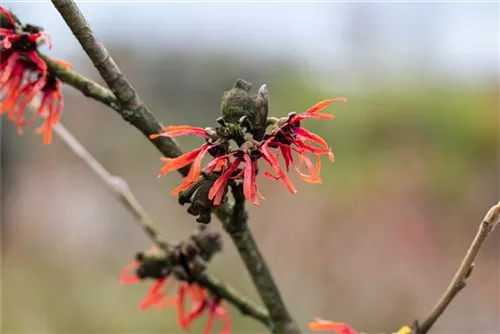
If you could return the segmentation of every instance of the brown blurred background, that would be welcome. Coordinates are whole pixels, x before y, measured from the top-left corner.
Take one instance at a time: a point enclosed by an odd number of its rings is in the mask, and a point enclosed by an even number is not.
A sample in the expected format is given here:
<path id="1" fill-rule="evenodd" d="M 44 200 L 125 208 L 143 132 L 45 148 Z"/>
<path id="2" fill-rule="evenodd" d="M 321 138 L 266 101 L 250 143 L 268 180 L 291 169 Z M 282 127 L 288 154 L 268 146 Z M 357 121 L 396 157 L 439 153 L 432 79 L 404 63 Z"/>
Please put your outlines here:
<path id="1" fill-rule="evenodd" d="M 269 86 L 273 117 L 302 110 L 327 97 L 345 96 L 349 102 L 328 108 L 337 116 L 333 122 L 309 121 L 308 126 L 332 144 L 337 162 L 323 165 L 324 184 L 312 185 L 293 178 L 299 192 L 291 196 L 281 184 L 259 177 L 258 182 L 266 199 L 259 208 L 249 207 L 251 227 L 294 316 L 303 327 L 315 316 L 347 322 L 362 332 L 389 332 L 424 316 L 445 290 L 488 208 L 499 200 L 498 3 L 482 4 L 366 4 L 270 4 L 87 3 L 79 6 L 139 93 L 164 124 L 214 125 L 222 94 L 238 77 Z M 20 137 L 4 117 L 1 125 L 2 235 L 2 333 L 178 333 L 173 310 L 139 312 L 136 307 L 149 285 L 121 286 L 116 278 L 120 269 L 136 252 L 150 246 L 149 241 L 120 204 L 58 138 L 48 147 L 29 129 Z M 160 153 L 135 129 L 121 120 L 115 112 L 67 87 L 62 122 L 112 173 L 122 175 L 169 239 L 185 238 L 196 223 L 168 192 L 181 181 L 176 173 L 157 180 Z M 467 288 L 460 294 L 436 324 L 433 333 L 500 333 L 499 231 L 495 232 L 480 254 Z M 78 72 L 102 82 L 51 3 L 3 3 L 24 21 L 44 26 L 53 35 L 53 55 L 71 61 Z M 258 297 L 230 240 L 225 238 L 225 250 L 212 264 L 209 271 L 258 301 Z M 264 333 L 264 328 L 231 308 L 235 333 Z M 179 139 L 186 150 L 200 144 L 196 138 Z M 192 332 L 199 332 L 204 322 L 200 321 Z M 210 227 L 221 229 L 216 219 Z"/>

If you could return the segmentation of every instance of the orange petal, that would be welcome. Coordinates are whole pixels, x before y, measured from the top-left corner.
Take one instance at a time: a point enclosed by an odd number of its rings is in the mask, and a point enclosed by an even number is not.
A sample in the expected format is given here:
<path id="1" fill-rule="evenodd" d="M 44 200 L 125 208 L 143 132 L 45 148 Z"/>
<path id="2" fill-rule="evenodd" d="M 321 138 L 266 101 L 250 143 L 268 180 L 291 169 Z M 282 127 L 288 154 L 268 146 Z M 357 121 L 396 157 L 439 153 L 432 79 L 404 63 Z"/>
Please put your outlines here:
<path id="1" fill-rule="evenodd" d="M 295 128 L 295 133 L 300 136 L 304 138 L 308 139 L 316 143 L 322 147 L 323 148 L 328 148 L 328 145 L 326 141 L 321 137 L 320 136 L 305 129 L 300 127 Z"/>
<path id="2" fill-rule="evenodd" d="M 285 185 L 292 194 L 296 193 L 297 192 L 290 180 L 288 178 L 280 167 L 277 159 L 272 153 L 269 148 L 265 143 L 261 148 L 261 154 L 262 152 L 264 158 L 269 164 L 273 169 L 275 172 L 279 177 L 279 178 Z"/>
<path id="3" fill-rule="evenodd" d="M 215 181 L 212 187 L 209 192 L 208 197 L 210 200 L 214 199 L 213 205 L 219 205 L 222 199 L 226 185 L 227 185 L 227 181 L 232 174 L 238 167 L 241 162 L 241 158 L 237 157 L 233 162 L 229 168 Z"/>
<path id="4" fill-rule="evenodd" d="M 165 162 L 165 164 L 161 169 L 159 174 L 158 177 L 160 177 L 172 171 L 177 170 L 191 163 L 197 156 L 203 148 L 204 147 L 202 147 L 189 152 L 184 154 L 176 158 L 171 159 L 167 158 L 161 160 Z"/>
<path id="5" fill-rule="evenodd" d="M 172 190 L 171 193 L 172 195 L 176 196 L 180 194 L 180 192 L 184 191 L 190 187 L 195 181 L 189 180 L 187 178 L 183 179 L 185 180 L 184 183 L 177 187 Z"/>
<path id="6" fill-rule="evenodd" d="M 159 135 L 169 137 L 174 137 L 186 135 L 195 135 L 203 138 L 207 136 L 206 130 L 202 128 L 189 126 L 185 125 L 180 125 L 182 126 L 169 126 L 162 128 L 163 132 Z"/>
<path id="7" fill-rule="evenodd" d="M 308 114 L 315 113 L 322 110 L 328 106 L 330 104 L 334 102 L 342 102 L 344 103 L 348 101 L 343 97 L 339 97 L 337 98 L 329 99 L 321 101 L 316 104 L 310 108 L 306 111 L 304 112 Z"/>
<path id="8" fill-rule="evenodd" d="M 60 65 L 68 69 L 71 69 L 72 68 L 72 64 L 68 62 L 58 59 L 53 59 L 55 58 L 51 59 Z"/>
<path id="9" fill-rule="evenodd" d="M 203 149 L 198 153 L 192 164 L 189 172 L 186 178 L 191 181 L 195 181 L 196 180 L 200 177 L 201 173 L 201 165 L 203 158 L 208 152 L 211 146 L 207 144 L 203 144 L 201 148 Z"/>
<path id="10" fill-rule="evenodd" d="M 339 334 L 358 334 L 358 332 L 351 328 L 348 324 L 344 323 L 327 321 L 320 318 L 316 318 L 314 322 L 310 322 L 309 324 L 309 328 L 314 331 L 331 331 L 335 332 Z"/>
<path id="11" fill-rule="evenodd" d="M 335 116 L 331 114 L 317 113 L 310 114 L 304 113 L 302 114 L 300 114 L 297 116 L 299 120 L 302 120 L 310 118 L 313 119 L 332 120 L 336 117 Z"/>

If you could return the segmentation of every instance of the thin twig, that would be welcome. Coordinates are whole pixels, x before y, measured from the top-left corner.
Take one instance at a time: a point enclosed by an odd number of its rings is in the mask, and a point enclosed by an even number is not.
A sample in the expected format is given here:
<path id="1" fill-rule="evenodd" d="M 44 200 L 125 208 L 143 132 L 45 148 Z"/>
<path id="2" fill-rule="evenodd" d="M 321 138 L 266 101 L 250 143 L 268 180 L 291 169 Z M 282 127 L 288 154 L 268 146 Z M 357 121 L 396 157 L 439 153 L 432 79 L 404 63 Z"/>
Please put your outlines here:
<path id="1" fill-rule="evenodd" d="M 415 329 L 416 334 L 426 334 L 445 310 L 458 293 L 465 287 L 474 267 L 474 261 L 485 241 L 500 221 L 500 202 L 490 209 L 481 223 L 475 237 L 450 284 L 443 295 L 432 309 L 427 317 L 421 323 L 417 323 L 416 330 Z"/>
<path id="2" fill-rule="evenodd" d="M 133 214 L 140 226 L 151 239 L 162 248 L 167 248 L 168 245 L 166 241 L 155 228 L 154 223 L 151 218 L 139 203 L 129 188 L 127 184 L 121 177 L 113 175 L 102 166 L 85 148 L 61 123 L 53 125 L 53 129 L 75 154 L 91 168 L 99 177 L 115 197 L 122 202 L 129 212 Z"/>
<path id="3" fill-rule="evenodd" d="M 258 320 L 267 327 L 271 327 L 271 319 L 267 310 L 241 295 L 238 291 L 224 283 L 224 282 L 205 273 L 196 277 L 197 282 L 211 291 L 217 296 L 218 296 L 237 306 L 239 310 L 242 314 L 250 316 Z"/>
<path id="4" fill-rule="evenodd" d="M 160 233 L 157 229 L 153 221 L 137 200 L 126 183 L 121 177 L 113 175 L 100 164 L 72 134 L 60 123 L 53 126 L 54 131 L 78 157 L 90 167 L 110 191 L 132 214 L 140 226 L 153 242 L 163 249 L 167 249 L 171 246 Z M 204 274 L 195 279 L 198 283 L 206 288 L 215 295 L 229 302 L 239 309 L 242 314 L 247 315 L 261 322 L 266 326 L 270 326 L 270 320 L 268 312 L 259 305 L 240 294 L 237 290 L 225 284 L 219 280 Z"/>
<path id="5" fill-rule="evenodd" d="M 91 80 L 86 78 L 71 70 L 61 65 L 47 56 L 39 52 L 40 57 L 44 60 L 47 65 L 49 70 L 58 77 L 58 79 L 70 86 L 71 86 L 82 92 L 86 96 L 101 102 L 106 105 L 119 112 L 121 112 L 119 104 L 114 94 L 108 89 Z"/>
<path id="6" fill-rule="evenodd" d="M 235 202 L 232 213 L 229 220 L 223 221 L 223 226 L 225 230 L 231 237 L 237 249 L 251 276 L 253 282 L 258 289 L 259 294 L 263 302 L 268 310 L 273 321 L 273 327 L 272 329 L 274 333 L 300 333 L 300 329 L 292 318 L 282 298 L 278 288 L 266 263 L 247 224 L 248 219 L 248 215 L 244 208 L 245 204 L 245 200 L 242 184 L 232 185 L 232 191 Z"/>
<path id="7" fill-rule="evenodd" d="M 150 135 L 159 133 L 162 127 L 156 118 L 149 110 L 139 97 L 135 90 L 127 80 L 111 57 L 102 43 L 98 41 L 76 4 L 71 0 L 52 0 L 52 2 L 63 18 L 119 102 L 119 106 L 117 110 L 124 119 L 133 125 L 149 138 Z M 282 333 L 299 333 L 298 326 L 294 323 L 285 307 L 275 283 L 265 263 L 249 230 L 247 228 L 244 234 L 232 236 L 252 278 L 273 319 L 274 331 Z M 161 137 L 152 141 L 166 157 L 178 157 L 181 153 L 180 147 L 175 141 L 167 137 Z M 223 205 L 217 209 L 216 213 L 226 228 L 231 221 L 234 223 L 234 219 L 229 219 L 231 212 L 228 205 Z M 181 169 L 183 175 L 187 175 L 188 167 Z M 258 271 L 264 278 L 258 279 L 256 275 Z M 270 297 L 278 297 L 276 301 L 271 303 Z M 236 208 L 233 212 L 245 211 L 243 206 L 241 210 Z M 277 309 L 272 308 L 273 304 Z"/>

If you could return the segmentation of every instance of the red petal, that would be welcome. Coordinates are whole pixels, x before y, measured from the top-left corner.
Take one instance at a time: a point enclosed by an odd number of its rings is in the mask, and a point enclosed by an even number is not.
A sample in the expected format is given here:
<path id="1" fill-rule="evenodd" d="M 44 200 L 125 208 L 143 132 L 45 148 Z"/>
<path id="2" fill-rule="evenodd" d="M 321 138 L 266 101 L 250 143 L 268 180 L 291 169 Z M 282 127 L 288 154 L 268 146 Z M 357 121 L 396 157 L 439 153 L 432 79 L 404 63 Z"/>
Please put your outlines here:
<path id="1" fill-rule="evenodd" d="M 192 322 L 193 321 L 197 318 L 201 316 L 203 312 L 207 307 L 208 305 L 206 300 L 202 300 L 197 307 L 192 310 L 188 315 L 188 322 Z"/>
<path id="2" fill-rule="evenodd" d="M 139 261 L 133 261 L 122 268 L 119 275 L 119 280 L 121 284 L 130 284 L 135 283 L 140 281 L 140 278 L 135 274 L 130 274 L 130 272 L 138 268 L 140 265 Z"/>
<path id="3" fill-rule="evenodd" d="M 271 173 L 267 171 L 264 171 L 263 174 L 266 178 L 275 180 L 279 180 L 281 178 L 278 176 L 274 175 Z"/>
<path id="4" fill-rule="evenodd" d="M 17 26 L 9 11 L 8 11 L 1 6 L 0 7 L 0 12 L 3 13 L 9 22 L 9 23 L 14 29 Z"/>
<path id="5" fill-rule="evenodd" d="M 266 199 L 259 193 L 258 188 L 256 182 L 256 175 L 257 165 L 257 161 L 253 161 L 255 162 L 252 162 L 252 176 L 251 180 L 252 188 L 251 196 L 251 200 L 254 205 L 259 206 L 258 198 L 261 197 L 261 199 Z"/>
<path id="6" fill-rule="evenodd" d="M 164 296 L 164 294 L 160 291 L 164 285 L 166 281 L 165 277 L 164 279 L 159 279 L 155 281 L 155 282 L 148 292 L 148 293 L 145 299 L 139 304 L 139 308 L 144 310 L 160 302 Z"/>
<path id="7" fill-rule="evenodd" d="M 210 334 L 212 329 L 216 314 L 215 313 L 217 307 L 217 303 L 212 301 L 209 308 L 209 313 L 207 321 L 203 334 Z"/>
<path id="8" fill-rule="evenodd" d="M 169 158 L 162 157 L 161 160 L 166 163 L 161 169 L 158 178 L 172 171 L 177 170 L 191 163 L 198 155 L 202 150 L 203 146 L 199 148 L 173 159 Z"/>
<path id="9" fill-rule="evenodd" d="M 199 153 L 194 160 L 192 164 L 189 172 L 186 178 L 191 181 L 195 181 L 200 177 L 201 173 L 201 165 L 203 158 L 207 153 L 208 151 L 212 146 L 207 144 L 203 144 L 201 148 L 203 149 L 199 152 Z"/>
<path id="10" fill-rule="evenodd" d="M 179 195 L 180 192 L 184 191 L 190 187 L 195 181 L 191 180 L 189 180 L 186 178 L 184 178 L 184 183 L 179 186 L 175 188 L 171 191 L 171 194 L 175 196 Z"/>
<path id="11" fill-rule="evenodd" d="M 171 279 L 169 280 L 167 279 L 165 284 L 163 288 L 163 292 L 161 293 L 162 297 L 163 297 L 167 296 L 175 285 L 176 280 Z M 177 297 L 173 297 L 175 298 L 169 298 L 165 300 L 163 300 L 163 302 L 156 305 L 158 307 L 169 307 L 176 306 L 177 304 Z"/>
<path id="12" fill-rule="evenodd" d="M 182 126 L 169 126 L 162 128 L 162 133 L 156 136 L 174 137 L 186 135 L 195 135 L 200 137 L 205 138 L 207 134 L 205 129 L 202 128 L 189 126 L 185 125 L 180 125 Z"/>
<path id="13" fill-rule="evenodd" d="M 244 195 L 247 200 L 251 201 L 253 196 L 252 195 L 252 191 L 253 187 L 252 182 L 253 166 L 250 156 L 246 153 L 244 156 L 244 172 L 243 189 Z"/>
<path id="14" fill-rule="evenodd" d="M 47 66 L 45 62 L 38 54 L 36 50 L 35 51 L 31 51 L 27 52 L 27 56 L 31 59 L 42 73 L 43 77 L 38 79 L 38 80 L 42 80 L 42 78 L 45 82 L 45 78 L 47 73 Z"/>
<path id="15" fill-rule="evenodd" d="M 319 148 L 306 144 L 304 141 L 297 139 L 295 143 L 300 149 L 308 151 L 312 153 L 319 154 L 329 154 L 331 153 L 331 149 L 329 148 Z"/>
<path id="16" fill-rule="evenodd" d="M 305 113 L 310 114 L 315 113 L 322 110 L 327 107 L 327 106 L 333 102 L 347 102 L 347 100 L 343 97 L 339 97 L 337 98 L 329 99 L 321 101 L 316 104 L 312 107 L 308 109 Z"/>
<path id="17" fill-rule="evenodd" d="M 292 163 L 293 165 L 293 158 L 292 151 L 290 147 L 285 145 L 280 145 L 280 149 L 283 155 L 284 161 L 285 159 L 285 164 L 287 172 L 289 171 L 289 168 Z"/>
<path id="18" fill-rule="evenodd" d="M 177 308 L 178 321 L 179 325 L 186 330 L 189 330 L 189 323 L 187 317 L 186 319 L 185 310 L 185 296 L 186 288 L 185 284 L 181 284 L 179 288 L 178 295 L 178 310 Z"/>
<path id="19" fill-rule="evenodd" d="M 303 113 L 303 114 L 296 115 L 299 121 L 310 118 L 313 119 L 332 120 L 336 117 L 335 116 L 331 114 L 318 113 L 310 114 Z"/>
<path id="20" fill-rule="evenodd" d="M 164 294 L 158 293 L 154 294 L 148 294 L 144 300 L 138 305 L 139 309 L 144 310 L 150 307 L 158 305 L 162 299 Z"/>
<path id="21" fill-rule="evenodd" d="M 4 63 L 6 64 L 2 70 L 3 73 L 1 74 L 0 79 L 0 86 L 1 86 L 7 82 L 11 76 L 14 69 L 20 56 L 20 52 L 15 52 L 10 55 L 9 59 L 5 62 Z"/>
<path id="22" fill-rule="evenodd" d="M 238 167 L 241 162 L 241 158 L 237 157 L 233 162 L 229 168 L 215 181 L 212 187 L 209 192 L 208 198 L 214 201 L 213 205 L 219 205 L 222 199 L 225 188 L 227 184 L 228 179 L 232 174 Z"/>
<path id="23" fill-rule="evenodd" d="M 218 317 L 224 320 L 224 324 L 221 330 L 220 334 L 230 334 L 231 332 L 231 321 L 229 313 L 225 305 L 221 303 L 222 305 L 217 308 L 216 312 Z"/>
<path id="24" fill-rule="evenodd" d="M 260 150 L 263 155 L 264 159 L 268 162 L 275 172 L 278 175 L 280 180 L 284 183 L 291 193 L 295 193 L 297 192 L 290 180 L 288 178 L 280 167 L 278 163 L 277 159 L 272 153 L 265 143 L 264 145 L 261 146 L 261 150 Z"/>
<path id="25" fill-rule="evenodd" d="M 322 147 L 324 148 L 328 148 L 328 145 L 326 141 L 318 135 L 298 126 L 295 130 L 295 133 L 300 136 L 310 140 L 316 143 Z"/>

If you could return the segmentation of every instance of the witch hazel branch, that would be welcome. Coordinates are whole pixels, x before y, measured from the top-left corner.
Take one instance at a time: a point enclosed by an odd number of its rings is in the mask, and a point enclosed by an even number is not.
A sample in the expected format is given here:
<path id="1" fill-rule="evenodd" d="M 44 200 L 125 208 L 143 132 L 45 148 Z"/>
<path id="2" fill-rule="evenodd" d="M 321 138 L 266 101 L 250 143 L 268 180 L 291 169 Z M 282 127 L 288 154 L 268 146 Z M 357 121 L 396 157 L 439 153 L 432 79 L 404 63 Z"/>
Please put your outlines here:
<path id="1" fill-rule="evenodd" d="M 334 162 L 334 155 L 330 146 L 323 138 L 304 127 L 312 120 L 331 120 L 335 117 L 327 111 L 331 104 L 347 101 L 342 97 L 324 99 L 303 112 L 283 113 L 281 117 L 270 117 L 270 101 L 268 87 L 263 84 L 254 95 L 251 91 L 253 84 L 238 78 L 233 86 L 223 93 L 219 117 L 215 127 L 200 128 L 187 125 L 162 126 L 141 100 L 102 44 L 95 37 L 75 3 L 70 0 L 51 0 L 99 71 L 108 85 L 108 89 L 72 71 L 70 63 L 52 59 L 40 53 L 39 46 L 45 43 L 51 44 L 50 35 L 40 27 L 23 23 L 11 12 L 0 5 L 0 113 L 5 114 L 21 134 L 23 128 L 38 120 L 42 122 L 35 131 L 43 135 L 43 144 L 51 144 L 53 131 L 86 163 L 91 167 L 139 220 L 147 216 L 130 191 L 116 186 L 114 178 L 59 123 L 64 106 L 61 86 L 65 83 L 81 91 L 85 95 L 109 106 L 149 138 L 164 155 L 158 177 L 162 177 L 177 170 L 184 176 L 181 184 L 171 191 L 181 205 L 187 205 L 187 211 L 200 224 L 188 238 L 180 242 L 166 242 L 149 219 L 141 222 L 141 227 L 157 246 L 137 253 L 133 260 L 120 271 L 119 279 L 122 284 L 142 284 L 147 281 L 153 281 L 144 299 L 137 304 L 140 310 L 160 309 L 176 309 L 178 328 L 189 332 L 191 324 L 207 313 L 204 332 L 228 334 L 234 331 L 227 305 L 231 303 L 244 313 L 259 321 L 272 333 L 300 333 L 301 329 L 294 321 L 249 228 L 245 201 L 259 207 L 264 199 L 257 184 L 260 174 L 268 179 L 281 182 L 291 194 L 298 192 L 288 175 L 295 171 L 301 179 L 310 183 L 321 183 L 321 160 L 323 156 Z M 212 257 L 222 249 L 220 235 L 207 229 L 214 212 L 234 242 L 264 304 L 265 309 L 255 304 L 224 283 L 209 276 L 206 271 Z M 471 275 L 474 261 L 485 241 L 500 221 L 500 203 L 489 210 L 449 287 L 424 319 L 401 327 L 396 334 L 426 334 L 456 296 L 466 285 Z M 317 318 L 307 324 L 310 331 L 326 331 L 342 334 L 359 334 L 350 324 Z M 186 135 L 198 136 L 204 142 L 196 149 L 183 154 L 174 138 Z M 26 110 L 35 105 L 33 116 L 28 118 Z"/>

